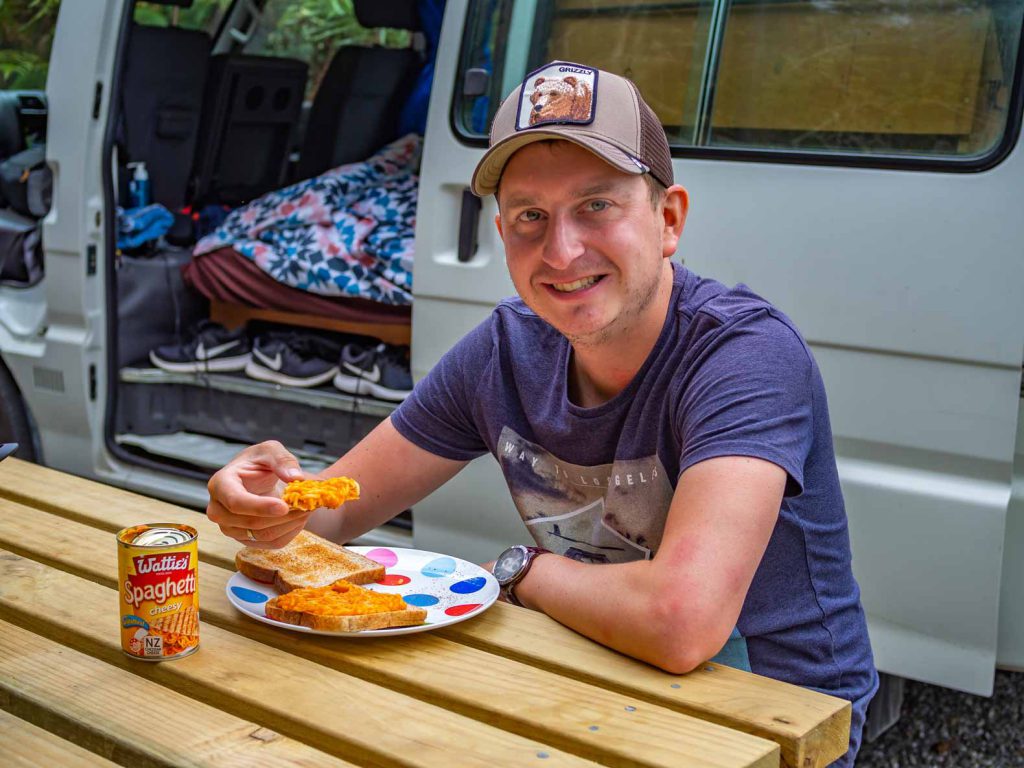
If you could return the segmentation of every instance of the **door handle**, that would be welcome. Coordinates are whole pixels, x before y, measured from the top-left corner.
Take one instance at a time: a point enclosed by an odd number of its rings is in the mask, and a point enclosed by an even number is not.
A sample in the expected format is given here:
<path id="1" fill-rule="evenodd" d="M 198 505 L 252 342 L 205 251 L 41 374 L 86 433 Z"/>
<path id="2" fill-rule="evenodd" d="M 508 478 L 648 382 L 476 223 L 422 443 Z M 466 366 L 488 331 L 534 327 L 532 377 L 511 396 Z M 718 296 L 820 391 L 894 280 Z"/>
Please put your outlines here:
<path id="1" fill-rule="evenodd" d="M 473 194 L 470 188 L 465 187 L 462 194 L 457 260 L 461 263 L 469 262 L 474 256 L 478 249 L 479 218 L 482 207 L 482 199 Z"/>

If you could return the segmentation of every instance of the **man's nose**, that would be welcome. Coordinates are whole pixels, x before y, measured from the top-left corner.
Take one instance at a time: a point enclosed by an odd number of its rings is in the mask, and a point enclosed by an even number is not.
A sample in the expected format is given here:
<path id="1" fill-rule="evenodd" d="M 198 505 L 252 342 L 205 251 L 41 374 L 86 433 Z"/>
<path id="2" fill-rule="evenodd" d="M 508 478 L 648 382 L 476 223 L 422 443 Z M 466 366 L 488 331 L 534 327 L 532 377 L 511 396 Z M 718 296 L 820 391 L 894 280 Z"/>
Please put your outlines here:
<path id="1" fill-rule="evenodd" d="M 576 259 L 585 254 L 585 246 L 578 229 L 571 217 L 566 215 L 558 215 L 551 218 L 546 235 L 543 250 L 543 260 L 551 267 L 557 269 L 565 269 Z"/>

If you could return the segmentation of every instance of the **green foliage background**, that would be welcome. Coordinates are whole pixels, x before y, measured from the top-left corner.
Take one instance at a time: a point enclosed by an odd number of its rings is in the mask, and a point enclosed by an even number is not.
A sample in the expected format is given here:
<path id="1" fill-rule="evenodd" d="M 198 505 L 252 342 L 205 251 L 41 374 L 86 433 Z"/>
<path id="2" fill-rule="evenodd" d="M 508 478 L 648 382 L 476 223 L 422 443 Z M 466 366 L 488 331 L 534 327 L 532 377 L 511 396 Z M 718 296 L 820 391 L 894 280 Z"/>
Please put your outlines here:
<path id="1" fill-rule="evenodd" d="M 60 0 L 0 0 L 0 89 L 45 89 L 47 68 L 55 23 Z"/>
<path id="2" fill-rule="evenodd" d="M 145 26 L 177 26 L 189 29 L 202 29 L 207 31 L 221 10 L 226 10 L 232 0 L 196 0 L 190 8 L 176 8 L 171 6 L 155 5 L 143 2 L 137 3 L 133 17 L 134 21 Z"/>
<path id="3" fill-rule="evenodd" d="M 356 20 L 352 0 L 270 0 L 265 7 L 266 26 L 270 30 L 259 49 L 250 52 L 273 56 L 297 58 L 309 62 L 310 74 L 307 93 L 314 93 L 327 68 L 336 49 L 346 45 L 380 45 L 388 47 L 405 47 L 409 45 L 409 32 L 390 29 L 371 30 L 361 27 Z"/>
<path id="4" fill-rule="evenodd" d="M 351 0 L 267 0 L 264 10 L 263 33 L 258 35 L 254 45 L 246 46 L 247 53 L 297 58 L 310 63 L 309 93 L 314 92 L 336 49 L 343 45 L 382 45 L 392 47 L 406 47 L 409 43 L 409 33 L 398 30 L 368 30 L 357 24 Z M 48 63 L 60 0 L 0 0 L 0 89 L 44 89 Z M 139 2 L 134 13 L 135 22 L 149 26 L 177 26 L 214 32 L 216 24 L 232 0 L 195 0 L 191 8 L 185 9 Z"/>

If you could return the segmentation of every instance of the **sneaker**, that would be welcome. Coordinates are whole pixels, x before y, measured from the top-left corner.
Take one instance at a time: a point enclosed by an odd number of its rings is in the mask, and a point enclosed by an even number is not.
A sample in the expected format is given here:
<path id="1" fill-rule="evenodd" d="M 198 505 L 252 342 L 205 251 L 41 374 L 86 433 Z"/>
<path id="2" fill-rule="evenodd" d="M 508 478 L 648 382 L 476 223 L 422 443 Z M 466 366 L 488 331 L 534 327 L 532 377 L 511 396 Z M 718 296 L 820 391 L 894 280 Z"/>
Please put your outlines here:
<path id="1" fill-rule="evenodd" d="M 226 372 L 243 370 L 250 360 L 250 342 L 244 328 L 234 331 L 229 331 L 221 325 L 208 320 L 202 320 L 196 327 L 194 335 L 188 342 L 181 344 L 162 345 L 149 352 L 150 361 L 157 367 L 170 372 Z"/>
<path id="2" fill-rule="evenodd" d="M 338 346 L 323 338 L 298 332 L 280 334 L 269 334 L 256 338 L 253 344 L 252 358 L 245 368 L 245 374 L 255 379 L 293 387 L 314 387 L 330 382 L 338 372 Z"/>
<path id="3" fill-rule="evenodd" d="M 334 385 L 340 390 L 350 394 L 369 395 L 382 399 L 394 401 L 402 401 L 412 392 L 413 384 L 408 359 L 408 349 L 392 347 L 382 343 L 374 347 L 369 348 L 356 344 L 348 344 L 342 350 L 338 373 L 334 378 Z"/>

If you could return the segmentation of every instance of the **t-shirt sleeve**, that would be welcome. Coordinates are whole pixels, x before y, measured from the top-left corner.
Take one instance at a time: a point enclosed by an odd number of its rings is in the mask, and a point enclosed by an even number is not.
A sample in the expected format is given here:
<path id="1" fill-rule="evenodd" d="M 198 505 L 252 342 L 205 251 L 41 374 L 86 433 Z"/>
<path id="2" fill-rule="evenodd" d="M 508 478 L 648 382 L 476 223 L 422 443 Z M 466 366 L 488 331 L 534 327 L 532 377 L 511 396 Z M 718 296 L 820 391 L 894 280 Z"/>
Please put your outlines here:
<path id="1" fill-rule="evenodd" d="M 391 421 L 399 433 L 418 446 L 429 452 L 442 457 L 460 461 L 471 460 L 489 451 L 473 417 L 474 382 L 479 382 L 490 361 L 493 350 L 492 335 L 493 315 L 464 337 L 446 353 L 424 378 L 417 383 L 413 391 L 392 414 Z"/>
<path id="2" fill-rule="evenodd" d="M 803 342 L 794 330 L 767 310 L 749 313 L 710 333 L 708 345 L 694 361 L 694 368 L 681 395 L 676 415 L 681 442 L 680 474 L 698 462 L 719 456 L 738 455 L 761 458 L 782 467 L 788 474 L 785 496 L 797 496 L 803 491 L 803 468 L 813 441 L 813 362 Z"/>

